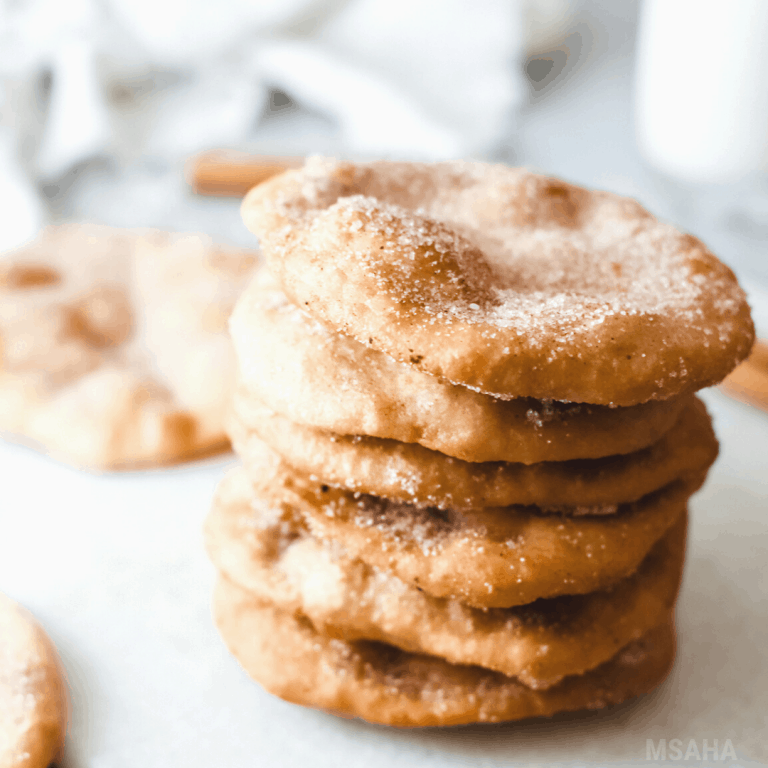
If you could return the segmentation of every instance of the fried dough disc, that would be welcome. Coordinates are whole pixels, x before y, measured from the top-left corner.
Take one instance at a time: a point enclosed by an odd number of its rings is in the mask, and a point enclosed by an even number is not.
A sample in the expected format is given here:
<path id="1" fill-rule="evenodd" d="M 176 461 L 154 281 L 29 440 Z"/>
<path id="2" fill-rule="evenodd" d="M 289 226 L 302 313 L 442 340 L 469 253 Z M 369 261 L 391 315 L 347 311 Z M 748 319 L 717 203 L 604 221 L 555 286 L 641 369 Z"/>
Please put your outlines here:
<path id="1" fill-rule="evenodd" d="M 336 542 L 351 556 L 390 573 L 433 596 L 455 598 L 479 608 L 509 607 L 564 594 L 580 594 L 608 588 L 635 572 L 652 547 L 685 512 L 687 499 L 702 484 L 704 476 L 680 480 L 636 502 L 624 505 L 592 508 L 589 514 L 573 515 L 574 509 L 546 514 L 536 507 L 520 506 L 459 511 L 424 508 L 330 488 L 298 475 L 265 445 L 263 460 L 249 467 L 256 495 L 267 502 L 287 500 L 302 511 L 313 534 L 319 539 Z"/>
<path id="2" fill-rule="evenodd" d="M 342 434 L 371 436 L 419 444 L 442 453 L 471 462 L 503 461 L 525 463 L 599 457 L 632 452 L 650 445 L 672 426 L 689 398 L 676 398 L 625 408 L 540 402 L 527 399 L 504 401 L 443 382 L 342 335 L 329 332 L 287 301 L 264 271 L 255 278 L 235 308 L 230 325 L 246 393 L 238 396 L 236 406 L 242 422 L 252 426 L 259 417 L 248 417 L 248 393 L 290 421 Z"/>
<path id="3" fill-rule="evenodd" d="M 226 329 L 228 314 L 255 263 L 255 252 L 215 246 L 203 236 L 124 230 L 86 225 L 65 225 L 47 228 L 35 242 L 7 256 L 0 266 L 0 432 L 30 443 L 56 458 L 76 466 L 101 470 L 165 464 L 228 449 L 224 420 L 234 378 L 235 358 Z"/>
<path id="4" fill-rule="evenodd" d="M 544 506 L 591 506 L 634 501 L 684 475 L 702 473 L 713 463 L 718 453 L 718 445 L 704 404 L 696 398 L 683 411 L 674 427 L 652 446 L 631 454 L 595 459 L 547 462 L 530 465 L 506 463 L 468 463 L 417 445 L 378 438 L 345 436 L 296 424 L 251 400 L 248 405 L 250 431 L 235 417 L 230 422 L 229 433 L 236 451 L 247 466 L 253 453 L 257 459 L 262 453 L 260 441 L 265 442 L 299 473 L 313 477 L 332 486 L 423 506 L 434 506 L 441 509 L 504 506 L 518 504 Z"/>
<path id="5" fill-rule="evenodd" d="M 320 633 L 346 640 L 373 640 L 388 643 L 409 651 L 437 656 L 453 663 L 481 666 L 521 680 L 527 686 L 538 689 L 549 687 L 564 677 L 592 669 L 615 655 L 620 649 L 662 622 L 672 609 L 679 585 L 684 560 L 686 516 L 682 517 L 654 547 L 636 572 L 609 591 L 542 600 L 518 608 L 479 610 L 452 600 L 434 598 L 386 573 L 344 556 L 342 547 L 329 548 L 309 535 L 301 514 L 287 502 L 267 504 L 251 498 L 252 487 L 241 468 L 224 478 L 218 489 L 205 528 L 207 550 L 216 568 L 232 581 L 286 611 L 304 613 Z"/>
<path id="6" fill-rule="evenodd" d="M 237 299 L 249 281 L 258 260 L 258 252 L 214 243 L 207 237 L 195 234 L 146 231 L 135 241 L 134 262 L 137 297 L 141 304 L 141 333 L 144 345 L 152 356 L 154 365 L 182 409 L 194 415 L 198 440 L 207 438 L 211 446 L 228 447 L 222 428 L 229 412 L 235 378 L 236 362 L 228 328 L 228 321 Z"/>
<path id="7" fill-rule="evenodd" d="M 569 677 L 550 689 L 535 691 L 513 678 L 475 666 L 457 666 L 432 656 L 414 654 L 380 643 L 362 641 L 349 643 L 319 634 L 307 618 L 284 611 L 222 578 L 218 581 L 214 597 L 214 618 L 225 643 L 249 675 L 271 693 L 291 702 L 377 723 L 406 727 L 456 725 L 474 722 L 495 722 L 551 715 L 557 712 L 584 709 L 599 709 L 652 690 L 663 681 L 673 664 L 675 648 L 674 628 L 671 618 L 618 653 L 614 658 L 586 674 Z"/>
<path id="8" fill-rule="evenodd" d="M 27 611 L 4 595 L 0 594 L 0 768 L 46 768 L 59 754 L 64 742 L 68 716 L 68 699 L 62 669 L 55 648 L 40 626 Z"/>
<path id="9" fill-rule="evenodd" d="M 628 406 L 693 391 L 723 379 L 749 352 L 755 333 L 746 299 L 732 272 L 714 257 L 699 240 L 657 220 L 635 201 L 605 192 L 589 191 L 555 179 L 504 166 L 462 162 L 423 164 L 380 162 L 358 165 L 317 159 L 254 188 L 242 203 L 245 223 L 258 235 L 270 267 L 291 300 L 332 328 L 442 378 L 496 395 Z"/>

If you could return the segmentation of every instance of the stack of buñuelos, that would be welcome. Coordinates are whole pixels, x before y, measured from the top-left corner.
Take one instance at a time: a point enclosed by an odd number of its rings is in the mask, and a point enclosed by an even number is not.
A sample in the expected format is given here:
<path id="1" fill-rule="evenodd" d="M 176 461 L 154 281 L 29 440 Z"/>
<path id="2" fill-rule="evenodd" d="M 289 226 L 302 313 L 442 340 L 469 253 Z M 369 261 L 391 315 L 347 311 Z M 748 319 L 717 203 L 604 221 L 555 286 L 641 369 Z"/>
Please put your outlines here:
<path id="1" fill-rule="evenodd" d="M 216 621 L 227 645 L 252 677 L 283 699 L 379 723 L 418 726 L 509 720 L 614 704 L 650 690 L 664 680 L 675 655 L 673 612 L 684 561 L 688 499 L 701 485 L 718 451 L 709 416 L 694 392 L 723 378 L 749 352 L 754 336 L 748 305 L 733 275 L 698 240 L 661 223 L 633 201 L 509 167 L 459 162 L 432 165 L 384 162 L 357 165 L 318 159 L 256 187 L 242 204 L 245 222 L 258 237 L 268 265 L 241 297 L 230 323 L 241 371 L 230 432 L 243 464 L 223 480 L 206 526 L 207 548 L 221 575 L 214 597 Z"/>

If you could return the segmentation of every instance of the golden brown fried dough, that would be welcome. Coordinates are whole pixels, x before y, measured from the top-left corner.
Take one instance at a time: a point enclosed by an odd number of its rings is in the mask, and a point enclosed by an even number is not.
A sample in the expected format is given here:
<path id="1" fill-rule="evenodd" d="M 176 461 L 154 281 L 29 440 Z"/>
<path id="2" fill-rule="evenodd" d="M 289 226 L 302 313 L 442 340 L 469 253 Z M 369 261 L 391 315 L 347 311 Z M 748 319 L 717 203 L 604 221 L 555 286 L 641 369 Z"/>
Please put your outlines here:
<path id="1" fill-rule="evenodd" d="M 236 451 L 247 467 L 252 455 L 257 463 L 263 451 L 261 441 L 265 442 L 299 473 L 317 478 L 332 486 L 423 506 L 433 506 L 441 509 L 502 506 L 517 504 L 544 506 L 591 506 L 635 501 L 681 477 L 706 471 L 718 454 L 718 445 L 704 404 L 697 399 L 684 409 L 675 426 L 649 447 L 635 453 L 604 458 L 541 463 L 529 465 L 498 462 L 468 463 L 415 444 L 371 437 L 347 436 L 296 424 L 250 399 L 243 405 L 241 394 L 238 400 L 244 413 L 247 409 L 249 428 L 233 417 L 228 428 Z"/>
<path id="2" fill-rule="evenodd" d="M 68 715 L 68 700 L 62 668 L 53 644 L 33 617 L 15 602 L 0 593 L 0 768 L 46 768 L 59 754 L 64 744 Z"/>
<path id="3" fill-rule="evenodd" d="M 527 464 L 629 453 L 651 445 L 672 427 L 689 398 L 674 398 L 627 408 L 613 408 L 526 400 L 501 400 L 446 383 L 342 335 L 329 332 L 287 301 L 268 275 L 262 272 L 256 276 L 234 311 L 230 325 L 245 389 L 239 392 L 235 406 L 242 422 L 249 426 L 256 424 L 261 415 L 249 415 L 248 405 L 251 397 L 294 422 L 347 435 L 363 435 L 414 443 L 469 462 L 507 461 Z"/>
<path id="4" fill-rule="evenodd" d="M 703 483 L 703 477 L 680 480 L 636 502 L 627 505 L 592 508 L 589 514 L 575 514 L 573 509 L 547 513 L 535 507 L 519 506 L 458 511 L 424 508 L 330 488 L 295 474 L 280 458 L 265 446 L 262 463 L 250 467 L 255 496 L 268 505 L 288 501 L 302 512 L 314 537 L 339 543 L 349 556 L 388 572 L 436 597 L 455 598 L 478 608 L 508 607 L 565 594 L 581 594 L 607 588 L 635 572 L 656 542 L 684 515 L 688 498 Z"/>
<path id="5" fill-rule="evenodd" d="M 300 512 L 288 502 L 266 504 L 251 498 L 252 488 L 242 469 L 236 469 L 220 483 L 206 526 L 206 547 L 215 566 L 227 578 L 284 611 L 305 614 L 320 633 L 349 641 L 363 639 L 388 643 L 408 651 L 436 656 L 455 664 L 479 665 L 519 679 L 530 688 L 548 688 L 564 677 L 591 669 L 613 657 L 621 648 L 663 622 L 673 606 L 681 576 L 685 546 L 686 515 L 653 547 L 637 572 L 607 591 L 542 600 L 518 608 L 478 610 L 454 600 L 434 598 L 392 575 L 345 556 L 339 542 L 330 547 L 311 536 Z"/>
<path id="6" fill-rule="evenodd" d="M 549 689 L 536 691 L 509 677 L 474 666 L 457 666 L 432 656 L 413 654 L 388 645 L 363 641 L 349 643 L 319 634 L 307 618 L 280 609 L 222 578 L 218 582 L 214 599 L 215 620 L 226 645 L 248 673 L 268 691 L 288 701 L 378 723 L 401 726 L 442 726 L 478 722 L 495 722 L 550 715 L 562 711 L 602 708 L 650 691 L 664 680 L 673 662 L 675 650 L 674 628 L 671 619 L 627 646 L 612 659 L 586 674 L 567 678 Z"/>
<path id="7" fill-rule="evenodd" d="M 687 393 L 722 380 L 749 351 L 755 335 L 746 299 L 734 276 L 699 240 L 659 221 L 634 201 L 604 192 L 589 191 L 558 180 L 501 165 L 461 162 L 426 164 L 379 162 L 357 165 L 317 159 L 255 187 L 243 202 L 245 224 L 258 236 L 269 264 L 289 298 L 329 327 L 422 370 L 490 394 L 626 406 Z"/>

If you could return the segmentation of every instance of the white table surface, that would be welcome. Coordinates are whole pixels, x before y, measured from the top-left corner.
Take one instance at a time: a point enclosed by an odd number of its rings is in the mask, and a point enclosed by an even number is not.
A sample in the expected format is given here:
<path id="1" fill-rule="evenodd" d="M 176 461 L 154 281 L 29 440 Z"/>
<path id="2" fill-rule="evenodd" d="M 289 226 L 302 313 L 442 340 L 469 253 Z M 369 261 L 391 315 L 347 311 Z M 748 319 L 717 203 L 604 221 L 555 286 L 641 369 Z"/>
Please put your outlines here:
<path id="1" fill-rule="evenodd" d="M 646 764 L 646 739 L 732 742 L 743 766 L 768 763 L 768 670 L 765 647 L 768 636 L 768 416 L 713 392 L 706 394 L 722 444 L 721 455 L 704 489 L 693 500 L 689 559 L 678 611 L 679 655 L 671 678 L 654 694 L 606 713 L 568 716 L 516 725 L 404 732 L 342 720 L 275 700 L 249 681 L 221 644 L 210 619 L 209 602 L 214 574 L 203 552 L 201 528 L 214 487 L 233 457 L 153 472 L 94 476 L 70 470 L 24 448 L 0 443 L 0 589 L 29 607 L 43 622 L 59 649 L 68 673 L 74 709 L 64 768 L 271 766 L 480 766 L 559 763 Z M 620 18 L 606 43 L 603 27 L 594 24 L 589 57 L 564 87 L 534 101 L 512 142 L 515 160 L 584 183 L 636 195 L 656 212 L 684 223 L 744 274 L 767 274 L 764 242 L 746 239 L 701 207 L 681 207 L 679 190 L 672 193 L 642 165 L 632 143 L 630 99 L 631 45 L 614 39 L 631 31 Z M 185 198 L 182 183 L 169 176 L 152 178 L 139 172 L 119 184 L 85 178 L 62 208 L 63 215 L 85 215 L 119 225 L 201 228 L 236 242 L 250 242 L 232 202 Z M 318 148 L 266 137 L 262 151 L 308 151 Z M 768 312 L 768 298 L 756 307 L 763 318 Z"/>
<path id="2" fill-rule="evenodd" d="M 72 692 L 73 716 L 65 767 L 242 766 L 498 765 L 580 761 L 614 763 L 645 760 L 646 739 L 708 739 L 731 740 L 740 758 L 768 761 L 768 668 L 764 657 L 768 632 L 768 532 L 765 476 L 768 451 L 768 416 L 714 392 L 707 394 L 723 449 L 706 487 L 693 499 L 690 554 L 678 614 L 680 652 L 671 678 L 654 695 L 604 714 L 578 715 L 508 726 L 403 732 L 340 719 L 280 702 L 250 682 L 221 644 L 210 619 L 209 601 L 214 574 L 203 552 L 201 529 L 213 489 L 232 457 L 169 470 L 95 477 L 71 470 L 23 448 L 1 444 L 3 534 L 0 543 L 0 588 L 29 607 L 44 624 L 61 652 Z"/>

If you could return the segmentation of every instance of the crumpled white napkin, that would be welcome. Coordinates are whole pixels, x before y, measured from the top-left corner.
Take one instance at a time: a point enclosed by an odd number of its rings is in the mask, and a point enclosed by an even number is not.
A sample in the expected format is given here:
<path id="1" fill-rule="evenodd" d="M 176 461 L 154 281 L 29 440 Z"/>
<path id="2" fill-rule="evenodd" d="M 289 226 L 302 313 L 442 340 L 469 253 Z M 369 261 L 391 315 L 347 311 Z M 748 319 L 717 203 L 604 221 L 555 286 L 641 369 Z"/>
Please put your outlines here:
<path id="1" fill-rule="evenodd" d="M 299 0 L 229 0 L 216 3 L 195 0 L 0 0 L 0 74 L 14 107 L 3 109 L 0 149 L 0 250 L 34 235 L 42 217 L 33 184 L 59 180 L 73 168 L 99 157 L 125 164 L 138 157 L 154 157 L 173 162 L 196 151 L 221 146 L 258 145 L 259 128 L 270 89 L 280 89 L 304 107 L 324 114 L 335 127 L 345 155 L 432 159 L 490 155 L 514 128 L 514 113 L 529 92 L 522 68 L 525 46 L 525 19 L 533 2 L 552 12 L 571 0 Z"/>
<path id="2" fill-rule="evenodd" d="M 0 248 L 12 248 L 22 244 L 33 238 L 43 225 L 46 219 L 43 203 L 33 187 L 25 170 L 18 161 L 14 134 L 7 129 L 0 129 Z"/>
<path id="3" fill-rule="evenodd" d="M 264 78 L 304 103 L 333 116 L 339 124 L 348 147 L 354 153 L 435 159 L 488 154 L 510 132 L 512 115 L 527 93 L 522 72 L 524 37 L 521 3 L 508 0 L 480 0 L 471 4 L 461 0 L 357 0 L 326 21 L 310 38 L 273 40 L 257 51 L 256 62 Z"/>

